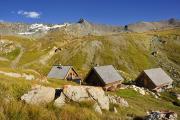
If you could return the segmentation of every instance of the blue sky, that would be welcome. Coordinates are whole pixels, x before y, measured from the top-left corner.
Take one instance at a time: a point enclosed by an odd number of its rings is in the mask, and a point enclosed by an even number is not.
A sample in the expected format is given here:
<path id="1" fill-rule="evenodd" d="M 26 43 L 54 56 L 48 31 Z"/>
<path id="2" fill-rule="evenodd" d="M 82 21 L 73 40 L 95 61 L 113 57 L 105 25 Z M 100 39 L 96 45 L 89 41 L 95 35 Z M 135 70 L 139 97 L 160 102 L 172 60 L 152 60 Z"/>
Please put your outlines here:
<path id="1" fill-rule="evenodd" d="M 79 18 L 83 18 L 95 23 L 109 24 L 116 25 L 123 25 L 140 21 L 157 21 L 172 18 L 176 18 L 180 19 L 180 0 L 0 0 L 0 21 L 20 22 L 35 23 L 33 22 L 53 23 L 76 22 Z"/>

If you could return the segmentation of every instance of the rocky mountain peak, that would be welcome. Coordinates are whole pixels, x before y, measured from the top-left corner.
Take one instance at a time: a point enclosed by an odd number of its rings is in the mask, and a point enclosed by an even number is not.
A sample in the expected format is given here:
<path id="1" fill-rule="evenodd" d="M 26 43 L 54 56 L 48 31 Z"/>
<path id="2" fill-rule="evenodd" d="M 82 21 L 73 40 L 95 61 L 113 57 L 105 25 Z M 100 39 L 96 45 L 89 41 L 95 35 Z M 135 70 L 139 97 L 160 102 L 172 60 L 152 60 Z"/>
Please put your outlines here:
<path id="1" fill-rule="evenodd" d="M 174 18 L 171 18 L 168 20 L 169 24 L 176 24 L 180 22 L 179 20 Z"/>
<path id="2" fill-rule="evenodd" d="M 82 18 L 81 17 L 77 23 L 83 24 L 90 23 L 88 21 Z"/>

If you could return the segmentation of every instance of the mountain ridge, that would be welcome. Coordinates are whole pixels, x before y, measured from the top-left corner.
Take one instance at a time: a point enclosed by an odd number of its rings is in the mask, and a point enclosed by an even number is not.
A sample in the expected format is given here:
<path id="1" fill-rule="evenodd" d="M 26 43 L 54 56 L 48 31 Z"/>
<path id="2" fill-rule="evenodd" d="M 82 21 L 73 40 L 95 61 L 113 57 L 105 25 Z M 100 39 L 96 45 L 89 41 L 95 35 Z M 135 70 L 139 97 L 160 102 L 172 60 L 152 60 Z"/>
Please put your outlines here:
<path id="1" fill-rule="evenodd" d="M 48 30 L 39 29 L 37 26 L 36 32 L 31 32 L 34 31 L 30 28 L 34 25 L 40 25 L 45 28 L 43 29 L 49 28 L 50 30 L 51 26 L 65 26 L 66 32 L 68 32 L 73 35 L 76 34 L 80 35 L 81 36 L 90 34 L 95 35 L 101 35 L 117 33 L 124 32 L 145 32 L 155 30 L 169 29 L 170 28 L 180 27 L 180 20 L 172 18 L 168 20 L 166 20 L 155 22 L 139 22 L 130 24 L 123 26 L 119 26 L 103 24 L 99 24 L 93 23 L 83 19 L 81 19 L 77 22 L 73 23 L 55 24 L 49 24 L 35 23 L 31 24 L 23 23 L 17 23 L 1 22 L 0 25 L 0 34 L 14 35 L 18 35 L 18 34 L 27 36 L 30 35 L 37 34 L 36 36 L 43 34 L 44 35 L 47 31 Z M 61 29 L 61 27 L 58 28 Z"/>

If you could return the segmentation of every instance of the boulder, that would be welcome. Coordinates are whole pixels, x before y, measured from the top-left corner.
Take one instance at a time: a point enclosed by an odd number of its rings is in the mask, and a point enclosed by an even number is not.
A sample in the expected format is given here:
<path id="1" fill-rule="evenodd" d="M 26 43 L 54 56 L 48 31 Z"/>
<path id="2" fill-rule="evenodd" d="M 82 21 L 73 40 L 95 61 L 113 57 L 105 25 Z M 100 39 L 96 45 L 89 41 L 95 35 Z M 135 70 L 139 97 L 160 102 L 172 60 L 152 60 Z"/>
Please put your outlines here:
<path id="1" fill-rule="evenodd" d="M 96 112 L 100 114 L 102 114 L 102 112 L 100 107 L 96 102 L 93 107 L 95 111 Z"/>
<path id="2" fill-rule="evenodd" d="M 66 102 L 66 98 L 64 94 L 62 92 L 60 96 L 61 97 L 59 97 L 55 100 L 54 105 L 57 107 L 62 107 Z"/>
<path id="3" fill-rule="evenodd" d="M 33 87 L 31 91 L 30 91 L 26 94 L 24 94 L 21 98 L 21 100 L 25 101 L 26 103 L 33 104 L 45 104 L 53 101 L 55 97 L 55 90 L 54 88 L 46 87 L 38 85 L 34 87 Z"/>
<path id="4" fill-rule="evenodd" d="M 65 86 L 63 90 L 64 95 L 69 99 L 76 102 L 85 101 L 89 100 L 97 102 L 97 103 L 100 107 L 102 109 L 109 110 L 109 100 L 107 96 L 105 94 L 104 90 L 100 87 L 84 86 L 74 86 L 68 85 L 70 86 Z"/>
<path id="5" fill-rule="evenodd" d="M 101 108 L 102 109 L 109 110 L 109 100 L 107 96 L 105 94 L 104 90 L 102 88 L 94 87 L 90 87 L 87 89 L 87 93 L 88 92 L 90 97 L 91 97 L 98 103 Z"/>
<path id="6" fill-rule="evenodd" d="M 75 86 L 67 85 L 69 86 L 65 86 L 63 90 L 64 95 L 69 99 L 73 101 L 80 102 L 81 101 L 88 100 L 90 98 L 88 92 L 87 94 L 87 90 L 88 86 Z"/>

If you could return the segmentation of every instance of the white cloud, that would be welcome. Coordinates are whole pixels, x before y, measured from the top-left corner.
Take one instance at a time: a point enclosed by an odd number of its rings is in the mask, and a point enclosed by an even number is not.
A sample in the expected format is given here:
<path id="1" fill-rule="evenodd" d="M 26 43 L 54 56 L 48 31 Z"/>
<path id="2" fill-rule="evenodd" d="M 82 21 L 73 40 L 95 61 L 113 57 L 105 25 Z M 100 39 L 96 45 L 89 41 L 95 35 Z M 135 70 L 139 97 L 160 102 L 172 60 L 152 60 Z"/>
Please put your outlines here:
<path id="1" fill-rule="evenodd" d="M 23 16 L 24 16 L 28 18 L 40 18 L 40 16 L 41 14 L 35 11 L 26 11 L 20 10 L 16 13 Z"/>

